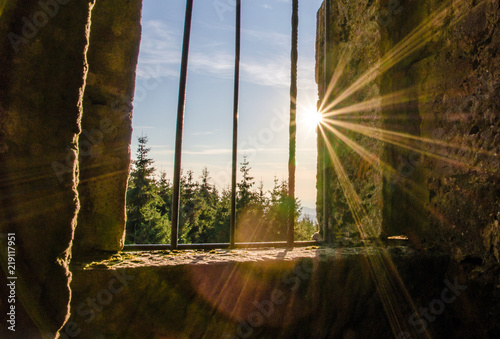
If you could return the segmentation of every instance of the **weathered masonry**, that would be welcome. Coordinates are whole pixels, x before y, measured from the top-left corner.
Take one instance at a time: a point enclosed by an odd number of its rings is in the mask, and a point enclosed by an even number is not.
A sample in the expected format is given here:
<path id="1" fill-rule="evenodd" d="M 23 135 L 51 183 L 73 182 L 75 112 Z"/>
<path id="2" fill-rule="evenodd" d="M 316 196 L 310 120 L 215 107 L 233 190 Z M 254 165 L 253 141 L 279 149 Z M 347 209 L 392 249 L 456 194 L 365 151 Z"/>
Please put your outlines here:
<path id="1" fill-rule="evenodd" d="M 340 113 L 330 118 L 335 131 L 324 128 L 327 142 L 334 150 L 364 209 L 363 225 L 384 237 L 406 235 L 415 246 L 442 248 L 460 260 L 470 255 L 487 260 L 499 260 L 500 232 L 499 228 L 500 184 L 499 168 L 500 140 L 499 98 L 500 90 L 500 60 L 498 53 L 500 41 L 498 1 L 348 1 L 332 1 L 326 0 L 318 13 L 316 52 L 317 60 L 317 79 L 321 103 L 336 105 L 328 110 Z M 338 235 L 357 232 L 345 191 L 332 159 L 320 135 L 318 139 L 318 215 L 322 220 L 325 216 L 330 230 Z M 364 149 L 365 153 L 354 150 L 353 142 Z M 333 78 L 336 82 L 332 90 L 325 94 Z"/>
<path id="2" fill-rule="evenodd" d="M 0 245 L 5 248 L 6 233 L 16 233 L 17 309 L 17 338 L 53 337 L 60 330 L 61 337 L 103 338 L 228 337 L 291 338 L 295 337 L 346 338 L 389 337 L 405 332 L 416 338 L 426 330 L 435 338 L 498 338 L 500 331 L 499 229 L 500 183 L 499 175 L 500 129 L 499 1 L 327 0 L 318 11 L 317 73 L 320 101 L 334 111 L 379 98 L 353 116 L 338 114 L 318 142 L 318 213 L 333 239 L 349 239 L 356 248 L 247 251 L 118 253 L 123 247 L 125 216 L 125 195 L 130 159 L 131 117 L 137 60 L 141 35 L 141 0 L 59 0 L 31 1 L 10 0 L 0 2 L 0 190 Z M 406 235 L 411 246 L 363 247 L 356 239 L 356 222 L 373 231 L 372 236 Z M 13 337 L 5 326 L 7 318 L 6 253 L 2 248 L 0 258 L 2 266 L 0 296 L 0 337 Z M 347 146 L 344 135 L 367 151 L 364 158 Z M 110 253 L 107 259 L 90 264 L 73 258 L 80 256 L 98 260 L 103 252 Z M 339 77 L 329 96 L 324 93 L 335 74 Z M 432 322 L 412 307 L 429 309 Z M 359 199 L 347 194 L 350 182 Z M 412 136 L 378 133 L 381 129 Z M 392 294 L 382 293 L 381 286 L 391 287 Z M 401 313 L 390 315 L 391 305 Z M 352 210 L 364 212 L 353 217 Z"/>

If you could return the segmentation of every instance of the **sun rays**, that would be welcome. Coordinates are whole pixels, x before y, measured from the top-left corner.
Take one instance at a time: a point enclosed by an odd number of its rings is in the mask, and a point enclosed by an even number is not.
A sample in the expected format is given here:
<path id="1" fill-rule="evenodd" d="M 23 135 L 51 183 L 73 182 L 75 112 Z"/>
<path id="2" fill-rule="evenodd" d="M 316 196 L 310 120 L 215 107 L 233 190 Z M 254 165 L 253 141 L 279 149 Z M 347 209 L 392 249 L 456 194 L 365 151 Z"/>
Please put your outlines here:
<path id="1" fill-rule="evenodd" d="M 307 128 L 307 132 L 315 129 L 323 120 L 323 115 L 319 112 L 317 112 L 315 108 L 311 107 L 312 108 L 306 108 L 302 113 L 299 119 L 299 124 L 303 124 Z"/>
<path id="2" fill-rule="evenodd" d="M 380 76 L 412 54 L 422 48 L 431 40 L 440 38 L 442 34 L 442 29 L 446 22 L 445 19 L 453 13 L 454 15 L 452 22 L 447 25 L 452 26 L 461 20 L 467 12 L 463 9 L 459 9 L 458 2 L 446 1 L 423 22 L 398 43 L 370 68 L 365 72 L 347 88 L 338 95 L 330 102 L 324 100 L 320 106 L 320 110 L 325 112 L 329 111 Z M 347 63 L 350 54 L 348 50 L 342 52 L 326 92 L 324 98 L 329 98 L 336 84 L 343 73 Z"/>
<path id="3" fill-rule="evenodd" d="M 471 171 L 482 171 L 487 170 L 477 165 L 476 157 L 497 158 L 496 150 L 490 150 L 468 144 L 467 136 L 437 134 L 433 135 L 421 135 L 420 124 L 435 124 L 435 130 L 452 123 L 459 126 L 463 112 L 450 112 L 444 117 L 428 116 L 422 117 L 427 107 L 433 105 L 442 84 L 437 80 L 425 89 L 417 83 L 403 88 L 401 84 L 391 88 L 401 88 L 388 93 L 379 93 L 373 96 L 359 95 L 362 89 L 375 83 L 379 86 L 382 81 L 393 81 L 389 72 L 398 67 L 409 67 L 416 55 L 431 44 L 435 50 L 446 43 L 446 33 L 468 15 L 464 1 L 446 1 L 413 30 L 391 48 L 374 64 L 346 85 L 343 78 L 350 66 L 352 54 L 351 48 L 337 46 L 335 65 L 327 64 L 327 55 L 323 55 L 323 70 L 329 80 L 323 86 L 319 108 L 322 118 L 318 122 L 318 136 L 324 145 L 323 156 L 332 173 L 324 179 L 334 181 L 324 188 L 332 192 L 332 185 L 338 186 L 337 193 L 341 193 L 362 241 L 369 240 L 383 247 L 379 238 L 380 230 L 367 220 L 370 216 L 365 198 L 360 196 L 359 190 L 362 185 L 353 175 L 354 162 L 366 162 L 380 178 L 385 178 L 384 189 L 388 189 L 392 182 L 400 192 L 417 201 L 432 215 L 439 216 L 439 211 L 422 200 L 424 193 L 419 184 L 425 171 L 432 171 L 432 167 L 424 168 L 424 163 L 441 162 L 453 168 Z M 403 319 L 401 305 L 407 305 L 408 309 L 415 310 L 415 306 L 405 287 L 391 258 L 386 250 L 367 256 L 370 270 L 395 337 L 408 326 L 407 319 Z M 406 175 L 403 171 L 405 164 L 398 167 L 393 157 L 399 153 L 413 156 L 415 163 L 413 173 Z M 426 338 L 431 336 L 425 331 Z M 401 296 L 406 300 L 397 300 Z"/>

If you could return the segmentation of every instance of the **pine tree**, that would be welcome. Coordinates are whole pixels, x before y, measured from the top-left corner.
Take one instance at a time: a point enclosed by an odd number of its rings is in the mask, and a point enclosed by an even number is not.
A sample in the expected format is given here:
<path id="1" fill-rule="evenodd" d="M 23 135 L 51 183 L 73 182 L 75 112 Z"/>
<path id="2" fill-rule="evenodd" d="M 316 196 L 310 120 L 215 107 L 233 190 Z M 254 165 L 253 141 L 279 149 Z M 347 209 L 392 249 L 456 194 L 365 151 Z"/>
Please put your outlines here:
<path id="1" fill-rule="evenodd" d="M 266 239 L 274 241 L 285 241 L 287 235 L 289 211 L 292 207 L 294 212 L 296 224 L 301 211 L 300 203 L 297 198 L 293 203 L 288 194 L 288 184 L 286 180 L 282 180 L 281 183 L 275 176 L 273 189 L 270 193 L 269 205 L 265 216 L 266 224 Z"/>
<path id="2" fill-rule="evenodd" d="M 261 177 L 258 188 L 258 200 L 260 205 L 264 208 L 266 208 L 268 203 L 267 198 L 264 191 L 264 184 L 262 179 Z"/>
<path id="3" fill-rule="evenodd" d="M 199 225 L 198 220 L 200 212 L 199 207 L 201 203 L 197 194 L 197 191 L 199 184 L 194 181 L 194 173 L 190 169 L 181 181 L 182 188 L 181 189 L 181 213 L 179 229 L 180 239 L 182 243 L 191 243 L 195 242 L 196 234 L 199 230 Z"/>
<path id="4" fill-rule="evenodd" d="M 202 176 L 199 178 L 202 180 L 200 186 L 200 190 L 203 196 L 208 199 L 210 197 L 211 193 L 211 187 L 209 181 L 212 178 L 209 176 L 209 172 L 207 168 L 208 167 L 204 167 L 202 171 Z"/>
<path id="5" fill-rule="evenodd" d="M 198 193 L 202 202 L 199 207 L 201 211 L 199 218 L 200 226 L 197 241 L 202 242 L 213 242 L 215 237 L 214 226 L 217 214 L 217 206 L 219 203 L 219 198 L 215 186 L 212 186 L 209 182 L 211 178 L 206 166 L 202 171 L 201 182 Z"/>
<path id="6" fill-rule="evenodd" d="M 245 155 L 242 163 L 241 164 L 240 171 L 242 174 L 241 182 L 237 184 L 238 188 L 236 207 L 237 211 L 237 224 L 236 241 L 260 241 L 267 240 L 262 236 L 265 232 L 265 222 L 264 218 L 265 200 L 261 200 L 261 196 L 263 199 L 263 187 L 261 187 L 261 192 L 256 192 L 252 189 L 255 184 L 254 178 L 250 174 L 251 167 L 249 165 L 249 161 Z"/>
<path id="7" fill-rule="evenodd" d="M 163 201 L 161 208 L 162 215 L 167 215 L 170 221 L 171 214 L 172 202 L 172 198 L 173 188 L 171 182 L 167 178 L 165 172 L 160 172 L 160 178 L 158 181 L 158 193 L 160 197 Z"/>
<path id="8" fill-rule="evenodd" d="M 230 222 L 231 200 L 231 191 L 229 187 L 223 189 L 218 200 L 215 218 L 213 224 L 213 228 L 210 237 L 210 242 L 221 243 L 226 243 L 230 241 Z"/>
<path id="9" fill-rule="evenodd" d="M 141 137 L 130 176 L 127 194 L 127 226 L 126 243 L 168 243 L 170 239 L 170 224 L 172 197 L 172 185 L 164 173 L 160 173 L 160 178 L 155 180 L 154 175 L 155 171 L 153 159 L 149 156 L 150 148 L 147 147 L 148 137 Z M 199 178 L 200 182 L 195 181 L 193 172 L 189 171 L 181 177 L 181 189 L 179 237 L 182 243 L 199 243 L 216 242 L 221 243 L 229 241 L 229 231 L 231 192 L 227 187 L 219 193 L 214 185 L 210 183 L 211 178 L 208 170 L 205 166 Z M 273 191 L 265 192 L 262 179 L 255 190 L 255 180 L 250 173 L 251 168 L 248 160 L 245 156 L 241 165 L 242 180 L 238 183 L 237 204 L 238 228 L 238 241 L 277 241 L 286 239 L 288 211 L 291 204 L 288 195 L 288 183 L 275 178 Z M 308 240 L 316 228 L 315 223 L 307 217 L 298 221 L 301 212 L 300 203 L 296 198 L 294 207 L 296 219 L 295 228 L 297 240 Z"/>
<path id="10" fill-rule="evenodd" d="M 311 240 L 311 236 L 317 231 L 317 224 L 311 219 L 309 215 L 305 215 L 303 218 L 298 221 L 295 225 L 295 240 L 299 241 L 304 240 Z"/>
<path id="11" fill-rule="evenodd" d="M 201 183 L 195 181 L 193 171 L 188 171 L 186 175 L 181 177 L 181 215 L 179 229 L 180 239 L 181 243 L 205 243 L 214 241 L 215 233 L 215 222 L 217 211 L 217 207 L 219 200 L 217 191 L 210 183 L 210 178 L 208 169 L 204 168 L 202 172 Z"/>
<path id="12" fill-rule="evenodd" d="M 127 193 L 127 212 L 126 235 L 126 243 L 141 243 L 145 244 L 152 243 L 167 243 L 169 238 L 170 225 L 167 213 L 162 214 L 162 209 L 165 203 L 158 194 L 159 188 L 153 176 L 155 169 L 153 166 L 154 161 L 149 156 L 150 148 L 147 147 L 148 137 L 138 137 L 137 159 L 133 161 L 133 168 L 130 175 Z"/>
<path id="13" fill-rule="evenodd" d="M 254 177 L 250 176 L 251 167 L 249 167 L 249 162 L 245 154 L 243 161 L 240 165 L 241 165 L 240 172 L 242 173 L 243 177 L 240 183 L 237 184 L 238 190 L 238 197 L 236 206 L 238 210 L 242 210 L 249 206 L 255 199 L 255 194 L 251 190 L 255 183 L 254 181 Z"/>

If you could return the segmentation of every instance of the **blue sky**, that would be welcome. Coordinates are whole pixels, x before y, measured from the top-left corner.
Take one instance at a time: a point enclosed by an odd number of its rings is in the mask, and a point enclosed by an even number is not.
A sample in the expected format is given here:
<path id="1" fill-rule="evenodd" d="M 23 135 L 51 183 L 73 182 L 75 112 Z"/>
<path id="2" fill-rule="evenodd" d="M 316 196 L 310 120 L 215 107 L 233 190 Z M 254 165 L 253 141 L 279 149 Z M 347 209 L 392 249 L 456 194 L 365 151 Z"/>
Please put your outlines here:
<path id="1" fill-rule="evenodd" d="M 242 0 L 242 15 L 240 105 L 238 157 L 240 163 L 247 154 L 257 184 L 262 178 L 266 190 L 272 189 L 274 176 L 281 180 L 287 178 L 290 63 L 291 0 Z M 194 0 L 186 100 L 182 166 L 184 170 L 193 170 L 196 177 L 200 176 L 202 168 L 207 166 L 214 183 L 220 188 L 229 185 L 231 167 L 234 43 L 235 0 Z M 186 0 L 143 0 L 143 31 L 137 76 L 134 106 L 132 156 L 135 157 L 138 136 L 148 135 L 156 168 L 165 172 L 172 180 L 181 50 Z M 317 99 L 314 65 L 316 13 L 322 0 L 308 0 L 299 4 L 299 79 L 297 153 L 297 183 L 296 194 L 303 206 L 313 208 L 315 204 L 316 160 L 316 136 L 314 126 L 307 118 L 314 112 Z"/>

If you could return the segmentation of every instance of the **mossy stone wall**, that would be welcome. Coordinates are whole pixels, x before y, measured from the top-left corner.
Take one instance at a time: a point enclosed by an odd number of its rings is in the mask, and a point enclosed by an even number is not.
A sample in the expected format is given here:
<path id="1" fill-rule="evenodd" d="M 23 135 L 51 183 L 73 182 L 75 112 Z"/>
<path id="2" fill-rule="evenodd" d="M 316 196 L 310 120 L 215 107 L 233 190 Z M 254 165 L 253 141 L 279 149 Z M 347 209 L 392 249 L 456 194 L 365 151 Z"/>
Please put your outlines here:
<path id="1" fill-rule="evenodd" d="M 19 335 L 32 338 L 37 330 L 54 335 L 69 317 L 70 288 L 71 275 L 68 266 L 72 254 L 94 249 L 113 251 L 121 250 L 125 220 L 125 192 L 130 158 L 131 114 L 140 32 L 141 0 L 129 1 L 80 1 L 58 0 L 34 1 L 1 1 L 0 6 L 0 34 L 3 38 L 0 49 L 0 233 L 2 277 L 10 275 L 7 269 L 6 233 L 15 233 L 16 241 L 17 310 Z M 8 288 L 3 283 L 0 289 L 1 309 L 0 321 L 6 325 Z M 3 324 L 0 328 L 0 336 L 11 334 Z M 73 243 L 75 230 L 79 227 L 77 242 Z"/>
<path id="2" fill-rule="evenodd" d="M 500 60 L 498 53 L 500 38 L 498 23 L 500 16 L 499 1 L 415 1 L 405 0 L 353 2 L 328 0 L 329 9 L 326 39 L 324 27 L 324 3 L 318 14 L 317 47 L 317 76 L 320 100 L 324 100 L 324 66 L 322 54 L 324 40 L 330 47 L 326 73 L 329 78 L 338 68 L 344 46 L 354 46 L 354 51 L 336 85 L 337 90 L 324 101 L 332 102 L 380 60 L 379 72 L 361 89 L 335 107 L 337 109 L 378 97 L 381 102 L 370 111 L 335 117 L 337 121 L 377 128 L 402 134 L 403 136 L 385 135 L 393 143 L 386 141 L 381 147 L 374 138 L 366 139 L 339 126 L 339 131 L 360 144 L 381 160 L 382 170 L 369 165 L 371 176 L 361 177 L 357 174 L 364 168 L 364 160 L 342 141 L 337 135 L 327 134 L 327 141 L 333 146 L 366 212 L 367 220 L 377 220 L 382 236 L 407 235 L 414 246 L 443 248 L 458 259 L 472 256 L 499 262 L 500 231 L 499 227 L 500 199 L 500 127 L 498 98 L 500 93 Z M 338 174 L 331 163 L 327 169 L 327 212 L 333 232 L 340 232 L 354 223 Z M 320 140 L 318 164 L 318 215 L 323 216 L 323 186 L 321 171 L 325 152 Z M 400 59 L 396 54 L 389 58 L 384 57 L 399 50 Z M 362 221 L 363 226 L 369 228 L 370 221 Z"/>
<path id="3" fill-rule="evenodd" d="M 72 314 L 64 333 L 83 338 L 131 339 L 140 338 L 396 338 L 417 338 L 425 336 L 424 329 L 432 338 L 487 338 L 498 325 L 499 303 L 492 296 L 499 290 L 484 281 L 484 276 L 493 277 L 494 271 L 483 268 L 483 275 L 472 272 L 472 267 L 459 266 L 446 255 L 435 253 L 423 253 L 395 247 L 390 249 L 373 248 L 327 249 L 297 249 L 286 254 L 279 250 L 266 250 L 265 260 L 259 260 L 262 254 L 255 250 L 254 260 L 238 261 L 242 251 L 233 251 L 209 255 L 205 253 L 127 253 L 102 262 L 96 262 L 85 268 L 74 267 Z M 423 322 L 415 320 L 417 309 L 429 308 L 430 302 L 437 315 L 429 314 L 436 321 L 429 321 L 421 314 Z M 444 293 L 447 301 L 443 312 L 436 304 Z M 450 292 L 450 283 L 458 286 L 455 292 Z M 175 264 L 171 259 L 191 263 Z M 268 257 L 274 251 L 275 257 Z M 371 272 L 378 274 L 375 279 Z"/>
<path id="4" fill-rule="evenodd" d="M 325 208 L 330 238 L 359 237 L 360 231 L 358 226 L 362 224 L 367 232 L 367 236 L 378 236 L 381 228 L 382 194 L 382 175 L 377 158 L 381 157 L 383 150 L 382 142 L 341 127 L 335 127 L 337 135 L 324 123 L 318 131 L 317 200 L 318 220 L 323 223 Z M 373 79 L 333 108 L 331 103 L 367 71 L 373 68 L 382 55 L 380 43 L 381 35 L 376 18 L 381 4 L 377 1 L 328 1 L 328 14 L 325 22 L 325 2 L 318 11 L 317 19 L 316 60 L 317 65 L 316 76 L 319 94 L 318 107 L 326 116 L 353 104 L 380 97 L 380 78 Z M 335 121 L 355 122 L 360 121 L 373 128 L 381 128 L 381 108 L 374 104 L 368 111 L 337 115 L 326 118 Z M 362 147 L 364 154 L 370 154 L 372 158 L 360 156 L 345 142 L 345 138 Z M 357 191 L 361 202 L 354 201 L 345 194 L 346 191 Z M 350 213 L 352 207 L 359 212 L 357 217 Z M 344 172 L 345 176 L 338 174 L 337 170 Z M 364 119 L 368 114 L 372 119 Z M 341 163 L 341 168 L 334 164 Z M 326 172 L 326 182 L 323 181 Z M 345 120 L 346 116 L 352 120 Z M 324 139 L 328 141 L 325 146 Z"/>
<path id="5" fill-rule="evenodd" d="M 89 70 L 83 104 L 82 129 L 79 157 L 80 175 L 79 192 L 81 205 L 75 237 L 73 252 L 77 254 L 94 251 L 119 251 L 124 244 L 125 206 L 126 185 L 129 173 L 130 157 L 130 145 L 132 130 L 132 103 L 135 85 L 135 73 L 141 36 L 141 11 L 142 1 L 115 0 L 97 1 L 93 10 L 89 49 L 87 54 Z"/>

